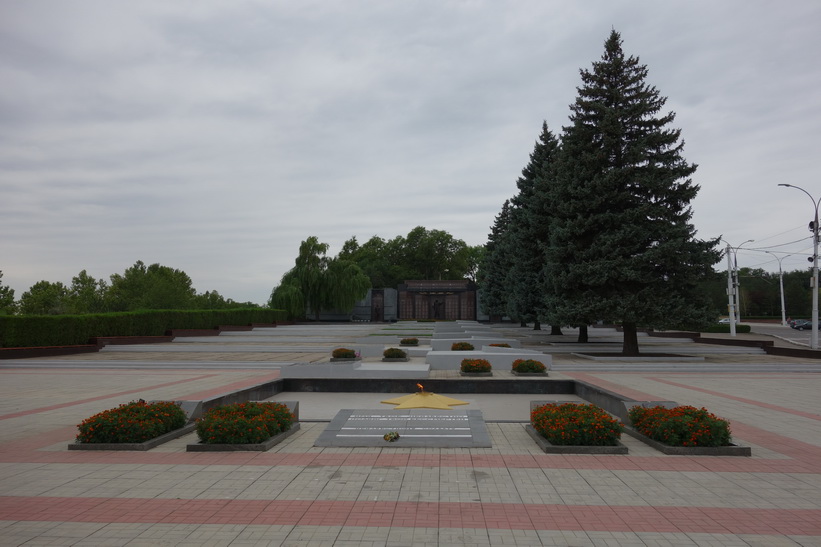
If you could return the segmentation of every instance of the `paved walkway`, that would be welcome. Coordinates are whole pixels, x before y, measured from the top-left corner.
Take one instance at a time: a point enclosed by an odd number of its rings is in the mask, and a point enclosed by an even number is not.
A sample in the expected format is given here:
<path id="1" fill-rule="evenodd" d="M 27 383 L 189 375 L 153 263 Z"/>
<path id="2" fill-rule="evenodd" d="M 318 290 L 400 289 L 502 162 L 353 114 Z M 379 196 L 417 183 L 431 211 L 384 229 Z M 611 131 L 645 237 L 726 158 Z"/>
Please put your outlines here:
<path id="1" fill-rule="evenodd" d="M 268 329 L 251 342 L 220 336 L 209 351 L 190 341 L 192 351 L 180 351 L 187 343 L 117 350 L 68 357 L 0 362 L 0 545 L 289 545 L 559 545 L 564 546 L 821 545 L 821 376 L 811 361 L 804 372 L 748 372 L 744 366 L 761 363 L 801 365 L 802 360 L 755 354 L 706 354 L 716 371 L 680 372 L 671 364 L 657 363 L 653 370 L 598 371 L 585 366 L 586 361 L 561 352 L 539 333 L 511 326 L 499 329 L 533 349 L 549 350 L 560 369 L 550 376 L 581 379 L 637 399 L 670 400 L 704 407 L 731 421 L 735 441 L 752 447 L 753 458 L 664 456 L 626 435 L 623 440 L 630 450 L 627 456 L 570 456 L 542 454 L 524 429 L 532 396 L 457 395 L 485 414 L 493 448 L 452 449 L 398 448 L 316 448 L 312 444 L 340 408 L 379 408 L 383 394 L 280 394 L 279 399 L 301 399 L 302 429 L 283 443 L 264 453 L 187 453 L 190 435 L 146 452 L 67 451 L 80 421 L 95 413 L 135 399 L 200 399 L 279 377 L 280 368 L 325 360 L 333 347 L 388 341 L 386 326 L 359 324 Z M 613 333 L 592 331 L 597 344 Z"/>

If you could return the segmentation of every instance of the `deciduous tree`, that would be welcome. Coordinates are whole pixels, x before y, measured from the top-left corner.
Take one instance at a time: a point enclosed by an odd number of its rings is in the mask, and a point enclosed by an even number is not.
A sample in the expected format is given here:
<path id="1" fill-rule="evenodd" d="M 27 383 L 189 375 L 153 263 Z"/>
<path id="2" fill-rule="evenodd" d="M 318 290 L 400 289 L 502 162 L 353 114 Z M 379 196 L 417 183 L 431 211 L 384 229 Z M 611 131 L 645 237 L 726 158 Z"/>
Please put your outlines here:
<path id="1" fill-rule="evenodd" d="M 0 269 L 0 315 L 10 315 L 16 312 L 16 305 L 14 297 L 14 291 L 11 287 L 2 284 L 3 273 Z"/>
<path id="2" fill-rule="evenodd" d="M 329 245 L 325 243 L 320 243 L 317 237 L 312 236 L 301 243 L 294 267 L 283 275 L 280 283 L 272 292 L 269 302 L 270 307 L 287 310 L 291 316 L 302 317 L 307 309 L 311 309 L 318 321 L 322 311 L 335 309 L 342 310 L 350 310 L 356 302 L 364 297 L 371 285 L 369 279 L 355 263 L 349 260 L 327 257 Z"/>
<path id="3" fill-rule="evenodd" d="M 59 282 L 52 282 L 41 280 L 33 285 L 21 295 L 19 306 L 20 313 L 26 315 L 56 315 L 65 313 L 66 309 L 66 297 L 68 292 L 66 286 Z"/>

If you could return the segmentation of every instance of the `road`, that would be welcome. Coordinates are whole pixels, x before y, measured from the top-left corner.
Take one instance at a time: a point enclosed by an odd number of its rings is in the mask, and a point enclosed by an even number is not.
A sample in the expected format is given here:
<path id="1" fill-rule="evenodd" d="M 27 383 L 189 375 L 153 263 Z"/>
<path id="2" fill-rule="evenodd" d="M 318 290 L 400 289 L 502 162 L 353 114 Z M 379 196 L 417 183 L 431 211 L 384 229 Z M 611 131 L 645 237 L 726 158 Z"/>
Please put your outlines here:
<path id="1" fill-rule="evenodd" d="M 762 334 L 776 336 L 800 345 L 809 346 L 810 342 L 811 330 L 805 330 L 801 331 L 774 323 L 741 322 L 751 326 L 752 332 Z"/>

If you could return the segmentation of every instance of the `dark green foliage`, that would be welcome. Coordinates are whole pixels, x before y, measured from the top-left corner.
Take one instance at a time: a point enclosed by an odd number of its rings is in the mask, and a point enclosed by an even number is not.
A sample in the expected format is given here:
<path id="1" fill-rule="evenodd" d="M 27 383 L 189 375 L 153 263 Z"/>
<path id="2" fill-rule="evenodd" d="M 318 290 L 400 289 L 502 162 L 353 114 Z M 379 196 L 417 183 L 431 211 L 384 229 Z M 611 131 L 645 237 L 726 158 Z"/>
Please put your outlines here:
<path id="1" fill-rule="evenodd" d="M 483 251 L 482 246 L 470 247 L 462 240 L 456 239 L 450 234 L 441 230 L 430 230 L 418 225 L 405 236 L 398 236 L 390 240 L 385 240 L 375 235 L 361 246 L 354 237 L 345 242 L 338 258 L 351 261 L 357 264 L 369 278 L 373 287 L 395 287 L 407 280 L 468 279 L 475 279 L 477 270 Z"/>
<path id="2" fill-rule="evenodd" d="M 452 344 L 451 349 L 453 351 L 471 351 L 475 349 L 473 345 L 467 342 L 457 342 Z"/>
<path id="3" fill-rule="evenodd" d="M 357 357 L 356 351 L 352 349 L 346 348 L 337 348 L 332 351 L 332 357 L 339 359 L 353 359 Z"/>
<path id="4" fill-rule="evenodd" d="M 400 345 L 416 346 L 420 343 L 419 342 L 418 338 L 412 337 L 414 338 L 404 338 L 400 340 Z"/>
<path id="5" fill-rule="evenodd" d="M 540 320 L 546 316 L 545 299 L 541 289 L 546 286 L 544 278 L 545 252 L 549 233 L 547 228 L 550 217 L 546 202 L 551 179 L 552 163 L 558 154 L 559 142 L 544 122 L 542 131 L 530 156 L 530 161 L 517 181 L 518 192 L 511 201 L 510 219 L 504 241 L 505 253 L 511 263 L 505 281 L 508 315 L 520 321 L 534 322 L 536 331 L 540 329 Z"/>
<path id="6" fill-rule="evenodd" d="M 207 412 L 197 423 L 197 433 L 202 443 L 211 444 L 255 444 L 264 442 L 273 436 L 290 429 L 295 420 L 295 416 L 290 412 L 286 405 L 280 403 L 268 402 L 261 403 L 253 402 L 248 402 L 217 407 Z"/>
<path id="7" fill-rule="evenodd" d="M 744 267 L 739 269 L 738 274 L 742 320 L 753 317 L 776 319 L 781 320 L 781 302 L 779 273 Z M 787 318 L 810 317 L 812 308 L 812 292 L 810 281 L 812 274 L 811 270 L 802 269 L 783 273 L 784 298 Z M 726 269 L 706 278 L 700 285 L 701 289 L 708 297 L 715 315 L 728 315 L 727 274 Z"/>
<path id="8" fill-rule="evenodd" d="M 600 408 L 590 404 L 564 403 L 566 404 L 547 404 L 534 408 L 531 412 L 531 424 L 535 430 L 548 440 L 551 444 L 559 446 L 614 446 L 618 444 L 623 428 L 622 424 Z"/>
<path id="9" fill-rule="evenodd" d="M 460 371 L 467 373 L 484 373 L 492 371 L 491 363 L 485 359 L 462 359 L 460 366 Z"/>
<path id="10" fill-rule="evenodd" d="M 478 281 L 481 288 L 479 295 L 480 305 L 484 313 L 492 317 L 496 316 L 500 319 L 508 314 L 508 302 L 507 275 L 513 264 L 513 257 L 508 251 L 509 229 L 511 213 L 510 200 L 505 200 L 501 211 L 496 217 L 486 244 L 483 258 L 478 271 Z"/>
<path id="11" fill-rule="evenodd" d="M 553 286 L 551 303 L 564 324 L 580 324 L 597 318 L 622 324 L 624 331 L 623 354 L 638 354 L 637 326 L 664 328 L 707 325 L 714 320 L 714 313 L 698 292 L 698 282 L 710 273 L 721 255 L 714 249 L 718 242 L 696 240 L 689 204 L 699 189 L 689 178 L 697 168 L 683 159 L 680 130 L 668 128 L 675 118 L 673 113 L 659 115 L 666 101 L 655 88 L 644 82 L 648 71 L 636 58 L 623 55 L 619 33 L 613 31 L 606 43 L 602 61 L 594 63 L 592 71 L 581 70 L 582 83 L 570 117 L 571 125 L 564 128 L 555 181 L 550 187 L 551 219 L 546 271 Z"/>
<path id="12" fill-rule="evenodd" d="M 715 324 L 710 326 L 703 330 L 703 332 L 710 333 L 730 333 L 730 325 L 726 324 Z M 748 324 L 736 324 L 736 333 L 751 333 L 751 326 Z"/>
<path id="13" fill-rule="evenodd" d="M 69 288 L 59 282 L 39 281 L 21 296 L 20 302 L 10 308 L 6 303 L 8 292 L 0 285 L 0 315 L 16 311 L 25 315 L 87 314 L 121 311 L 176 309 L 226 309 L 259 307 L 251 302 L 240 303 L 224 298 L 216 291 L 207 291 L 202 294 L 196 294 L 189 276 L 183 271 L 158 264 L 147 266 L 140 260 L 122 274 L 112 274 L 110 284 L 103 279 L 96 279 L 83 270 L 73 278 Z M 10 295 L 13 304 L 13 290 Z"/>
<path id="14" fill-rule="evenodd" d="M 258 308 L 254 309 L 209 310 L 165 310 L 77 315 L 35 316 L 0 316 L 0 347 L 25 347 L 58 346 L 88 344 L 91 338 L 105 336 L 160 336 L 172 329 L 209 329 L 221 325 L 248 325 L 254 323 L 272 323 L 286 319 L 286 313 L 280 310 Z"/>
<path id="15" fill-rule="evenodd" d="M 314 235 L 301 243 L 294 267 L 283 275 L 279 286 L 273 289 L 269 302 L 269 306 L 286 310 L 290 317 L 303 317 L 307 310 L 311 310 L 318 321 L 322 311 L 336 310 L 347 311 L 351 310 L 357 301 L 363 298 L 371 286 L 370 281 L 363 271 L 353 261 L 342 258 L 334 258 L 326 256 L 329 245 L 325 243 L 320 243 Z"/>
<path id="16" fill-rule="evenodd" d="M 651 407 L 634 406 L 627 414 L 634 428 L 642 434 L 654 440 L 670 446 L 701 447 L 713 447 L 726 446 L 731 443 L 731 435 L 729 422 L 720 418 L 709 412 L 704 408 L 697 408 L 690 406 L 680 406 L 669 409 L 661 406 Z"/>
<path id="17" fill-rule="evenodd" d="M 11 287 L 2 285 L 2 281 L 3 273 L 0 269 L 0 315 L 9 315 L 15 313 L 16 309 L 16 305 L 14 297 L 14 291 Z"/>
<path id="18" fill-rule="evenodd" d="M 512 364 L 512 370 L 521 373 L 542 373 L 546 372 L 546 366 L 541 361 L 530 359 L 516 359 Z"/>
<path id="19" fill-rule="evenodd" d="M 76 439 L 82 443 L 140 443 L 150 440 L 184 426 L 186 421 L 186 415 L 179 406 L 172 402 L 163 402 L 147 403 L 142 400 L 121 405 L 117 408 L 102 412 L 87 419 L 78 425 L 79 432 Z"/>
<path id="20" fill-rule="evenodd" d="M 399 348 L 389 348 L 383 351 L 383 358 L 396 358 L 398 359 L 407 357 L 407 353 Z"/>
<path id="21" fill-rule="evenodd" d="M 43 315 L 53 315 L 66 313 L 67 309 L 66 297 L 68 293 L 67 288 L 60 282 L 53 283 L 48 281 L 43 280 L 36 283 L 23 293 L 18 304 L 20 314 Z"/>
<path id="22" fill-rule="evenodd" d="M 157 264 L 147 266 L 141 261 L 137 261 L 133 266 L 125 270 L 123 274 L 112 274 L 111 283 L 106 293 L 107 305 L 111 311 L 127 311 L 151 309 L 191 309 L 194 305 L 195 290 L 192 286 L 192 280 L 184 271 Z"/>

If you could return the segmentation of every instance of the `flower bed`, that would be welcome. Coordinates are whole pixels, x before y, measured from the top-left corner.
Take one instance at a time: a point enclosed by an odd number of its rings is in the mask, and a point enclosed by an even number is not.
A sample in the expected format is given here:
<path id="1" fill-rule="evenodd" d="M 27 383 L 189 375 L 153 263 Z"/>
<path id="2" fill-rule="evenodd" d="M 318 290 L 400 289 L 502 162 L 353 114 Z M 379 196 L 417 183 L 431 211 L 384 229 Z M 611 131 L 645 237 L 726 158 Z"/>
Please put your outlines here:
<path id="1" fill-rule="evenodd" d="M 106 410 L 88 418 L 78 425 L 79 432 L 76 438 L 76 443 L 69 445 L 69 449 L 114 450 L 146 450 L 191 431 L 193 424 L 185 428 L 187 419 L 185 412 L 176 403 L 164 401 L 147 403 L 143 400 L 128 402 L 113 409 Z"/>
<path id="2" fill-rule="evenodd" d="M 418 346 L 419 342 L 418 338 L 412 337 L 414 338 L 404 338 L 400 340 L 400 345 L 403 346 Z"/>
<path id="3" fill-rule="evenodd" d="M 267 450 L 300 428 L 295 416 L 285 404 L 273 402 L 248 402 L 220 406 L 210 410 L 195 424 L 200 443 L 187 446 L 187 451 Z"/>
<path id="4" fill-rule="evenodd" d="M 352 349 L 346 348 L 337 348 L 332 351 L 332 355 L 331 362 L 340 361 L 354 361 L 359 359 L 360 357 L 359 353 Z"/>
<path id="5" fill-rule="evenodd" d="M 528 431 L 535 440 L 543 439 L 545 443 L 540 445 L 545 452 L 556 453 L 627 453 L 627 449 L 619 441 L 623 428 L 622 424 L 596 405 L 571 403 L 557 404 L 552 403 L 535 407 L 531 412 L 531 423 Z"/>
<path id="6" fill-rule="evenodd" d="M 456 342 L 452 344 L 451 349 L 453 351 L 471 351 L 475 349 L 473 345 L 469 343 L 465 342 Z"/>
<path id="7" fill-rule="evenodd" d="M 531 359 L 515 359 L 512 364 L 512 372 L 515 374 L 527 374 L 542 375 L 546 374 L 546 367 L 542 362 Z"/>
<path id="8" fill-rule="evenodd" d="M 398 348 L 387 348 L 383 353 L 383 361 L 407 361 L 408 359 L 406 352 Z"/>
<path id="9" fill-rule="evenodd" d="M 463 359 L 460 366 L 460 373 L 463 375 L 477 375 L 488 376 L 492 375 L 492 367 L 490 362 L 484 359 Z"/>
<path id="10" fill-rule="evenodd" d="M 511 348 L 510 344 L 506 343 L 492 343 L 488 345 L 491 347 Z"/>
<path id="11" fill-rule="evenodd" d="M 743 447 L 733 444 L 729 422 L 711 413 L 705 408 L 698 408 L 691 406 L 679 406 L 671 408 L 660 406 L 649 407 L 635 406 L 627 413 L 633 428 L 626 432 L 666 454 L 685 455 L 728 455 L 751 456 L 750 447 Z"/>

